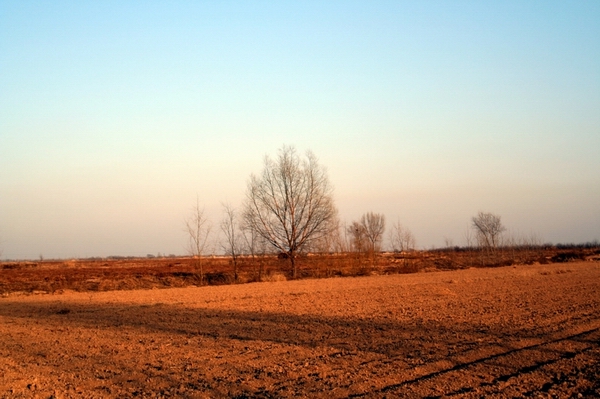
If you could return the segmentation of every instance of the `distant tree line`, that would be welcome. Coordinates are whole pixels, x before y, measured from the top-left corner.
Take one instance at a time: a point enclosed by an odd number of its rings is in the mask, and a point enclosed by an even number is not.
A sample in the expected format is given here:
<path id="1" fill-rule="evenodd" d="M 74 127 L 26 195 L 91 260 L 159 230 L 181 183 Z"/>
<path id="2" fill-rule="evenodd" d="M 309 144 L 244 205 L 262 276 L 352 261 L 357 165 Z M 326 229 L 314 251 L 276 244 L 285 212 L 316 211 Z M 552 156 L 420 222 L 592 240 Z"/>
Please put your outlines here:
<path id="1" fill-rule="evenodd" d="M 222 204 L 223 216 L 219 225 L 223 238 L 219 244 L 223 253 L 231 258 L 234 281 L 238 280 L 239 258 L 243 256 L 255 260 L 267 254 L 275 254 L 289 262 L 291 278 L 298 278 L 298 257 L 310 252 L 323 253 L 355 253 L 362 259 L 369 259 L 374 263 L 383 246 L 386 229 L 386 220 L 383 214 L 370 211 L 348 224 L 341 224 L 333 197 L 333 191 L 326 170 L 310 150 L 302 157 L 294 147 L 284 146 L 279 151 L 275 159 L 265 156 L 262 173 L 250 175 L 246 191 L 245 199 L 238 209 L 229 204 Z M 533 236 L 527 239 L 517 239 L 505 235 L 506 229 L 499 216 L 490 212 L 480 212 L 471 219 L 471 225 L 465 235 L 468 248 L 477 247 L 482 264 L 493 262 L 504 247 L 535 247 L 541 245 L 541 240 Z M 198 199 L 184 225 L 189 240 L 188 251 L 197 261 L 199 272 L 203 275 L 202 258 L 205 254 L 212 228 Z M 397 254 L 416 250 L 416 240 L 411 231 L 398 220 L 391 227 L 388 233 L 389 249 Z M 259 260 L 257 268 L 258 280 L 263 274 L 262 264 Z M 446 239 L 447 247 L 452 247 L 451 240 Z"/>

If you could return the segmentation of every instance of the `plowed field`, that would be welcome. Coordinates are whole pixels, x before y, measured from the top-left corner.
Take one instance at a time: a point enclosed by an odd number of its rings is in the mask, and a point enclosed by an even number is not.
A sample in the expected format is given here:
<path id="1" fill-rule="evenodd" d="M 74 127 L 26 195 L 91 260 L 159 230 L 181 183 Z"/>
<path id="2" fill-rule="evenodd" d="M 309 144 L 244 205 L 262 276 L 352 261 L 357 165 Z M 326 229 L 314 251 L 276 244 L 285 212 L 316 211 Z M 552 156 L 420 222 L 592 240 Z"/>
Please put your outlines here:
<path id="1" fill-rule="evenodd" d="M 206 397 L 359 397 L 372 398 L 395 397 L 600 397 L 600 262 L 579 262 L 410 274 L 146 290 L 28 295 L 10 295 L 0 298 L 0 398 Z"/>

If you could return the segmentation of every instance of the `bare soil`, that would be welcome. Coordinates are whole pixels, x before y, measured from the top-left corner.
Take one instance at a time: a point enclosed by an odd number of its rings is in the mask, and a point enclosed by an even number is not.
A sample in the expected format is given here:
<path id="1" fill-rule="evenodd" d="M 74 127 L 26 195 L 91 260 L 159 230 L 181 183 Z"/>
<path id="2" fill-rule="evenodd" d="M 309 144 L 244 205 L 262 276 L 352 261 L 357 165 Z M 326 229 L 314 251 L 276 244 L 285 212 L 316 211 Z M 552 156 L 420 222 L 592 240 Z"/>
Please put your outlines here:
<path id="1" fill-rule="evenodd" d="M 334 398 L 433 397 L 600 397 L 600 261 L 583 262 L 473 269 L 397 275 L 318 279 L 235 285 L 98 292 L 63 291 L 59 294 L 30 295 L 7 293 L 0 299 L 0 398 L 209 397 L 318 397 Z"/>

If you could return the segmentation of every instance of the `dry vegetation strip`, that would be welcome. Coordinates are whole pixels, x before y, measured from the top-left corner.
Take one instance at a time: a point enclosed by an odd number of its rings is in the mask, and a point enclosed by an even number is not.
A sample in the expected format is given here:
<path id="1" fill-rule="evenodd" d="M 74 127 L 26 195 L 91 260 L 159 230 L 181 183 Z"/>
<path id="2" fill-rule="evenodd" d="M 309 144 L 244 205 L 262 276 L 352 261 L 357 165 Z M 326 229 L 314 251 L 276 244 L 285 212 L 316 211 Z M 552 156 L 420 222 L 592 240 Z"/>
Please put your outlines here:
<path id="1" fill-rule="evenodd" d="M 156 258 L 100 259 L 28 262 L 0 262 L 0 294 L 5 295 L 17 292 L 36 292 L 55 293 L 63 290 L 88 291 L 102 291 L 231 284 L 260 281 L 277 281 L 292 277 L 289 261 L 272 255 L 252 257 L 238 257 L 236 263 L 235 274 L 231 259 L 226 257 L 209 257 L 201 259 L 201 267 L 194 258 Z M 297 261 L 297 278 L 312 278 L 413 273 L 421 271 L 462 269 L 472 267 L 493 267 L 517 264 L 527 264 L 557 262 L 569 262 L 575 260 L 600 259 L 600 248 L 584 248 L 564 250 L 541 248 L 506 248 L 490 256 L 487 252 L 470 249 L 452 249 L 380 254 L 347 253 L 300 256 Z"/>
<path id="2" fill-rule="evenodd" d="M 600 265 L 597 261 L 554 265 L 540 265 L 411 274 L 174 289 L 12 296 L 0 299 L 0 397 L 204 397 L 344 397 L 353 396 L 374 397 L 397 396 L 421 397 L 454 396 L 478 397 L 485 396 L 510 397 L 541 393 L 559 396 L 600 395 L 600 356 Z"/>

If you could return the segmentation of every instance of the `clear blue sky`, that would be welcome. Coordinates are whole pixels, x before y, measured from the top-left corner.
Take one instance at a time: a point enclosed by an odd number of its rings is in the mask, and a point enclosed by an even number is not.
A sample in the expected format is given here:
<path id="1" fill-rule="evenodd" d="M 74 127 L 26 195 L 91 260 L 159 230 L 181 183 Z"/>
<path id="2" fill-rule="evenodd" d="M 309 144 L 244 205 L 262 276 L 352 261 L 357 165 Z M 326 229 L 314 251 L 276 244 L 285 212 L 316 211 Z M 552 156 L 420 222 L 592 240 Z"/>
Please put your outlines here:
<path id="1" fill-rule="evenodd" d="M 0 6 L 0 246 L 2 258 L 73 257 L 185 253 L 183 222 L 198 195 L 217 231 L 222 201 L 241 204 L 250 174 L 260 172 L 264 155 L 274 155 L 284 143 L 312 150 L 328 169 L 342 221 L 350 222 L 369 210 L 385 214 L 389 224 L 399 220 L 414 233 L 419 247 L 443 246 L 446 238 L 461 246 L 471 218 L 480 210 L 497 213 L 513 236 L 537 235 L 545 242 L 584 242 L 600 238 L 600 1 L 253 1 L 1 1 Z"/>

